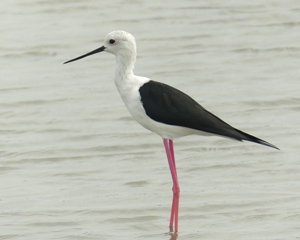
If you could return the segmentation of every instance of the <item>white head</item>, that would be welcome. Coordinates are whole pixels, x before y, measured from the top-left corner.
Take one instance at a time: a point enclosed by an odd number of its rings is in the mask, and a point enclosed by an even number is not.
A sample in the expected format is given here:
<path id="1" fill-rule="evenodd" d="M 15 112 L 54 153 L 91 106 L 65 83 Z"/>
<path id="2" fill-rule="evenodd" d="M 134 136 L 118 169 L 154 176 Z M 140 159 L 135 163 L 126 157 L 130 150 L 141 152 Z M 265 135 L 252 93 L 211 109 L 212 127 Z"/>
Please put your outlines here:
<path id="1" fill-rule="evenodd" d="M 104 43 L 105 50 L 104 50 L 117 56 L 118 55 L 128 55 L 128 54 L 136 56 L 136 45 L 135 38 L 129 33 L 124 31 L 118 30 L 119 31 L 114 31 L 109 33 L 105 38 Z"/>
<path id="2" fill-rule="evenodd" d="M 118 30 L 119 31 L 114 31 L 109 33 L 105 38 L 103 46 L 90 52 L 79 57 L 73 59 L 66 62 L 64 63 L 67 63 L 78 60 L 97 53 L 104 51 L 114 54 L 118 59 L 118 57 L 125 58 L 130 58 L 134 63 L 136 56 L 136 45 L 135 38 L 129 33 L 124 31 Z"/>

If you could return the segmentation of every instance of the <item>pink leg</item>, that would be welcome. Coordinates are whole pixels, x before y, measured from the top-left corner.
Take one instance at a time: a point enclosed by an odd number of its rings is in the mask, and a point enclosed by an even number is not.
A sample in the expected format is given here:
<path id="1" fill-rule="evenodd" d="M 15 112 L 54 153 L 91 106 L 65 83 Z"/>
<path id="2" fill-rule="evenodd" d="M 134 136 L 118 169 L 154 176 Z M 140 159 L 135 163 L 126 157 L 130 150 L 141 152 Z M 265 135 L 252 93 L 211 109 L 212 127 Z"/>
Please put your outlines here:
<path id="1" fill-rule="evenodd" d="M 173 197 L 171 213 L 170 222 L 170 231 L 173 231 L 173 227 L 174 217 L 175 217 L 175 228 L 177 231 L 175 230 L 176 233 L 178 230 L 178 214 L 179 196 L 179 192 L 178 194 L 178 198 L 175 197 L 176 193 L 174 191 L 176 188 L 173 180 L 173 188 L 172 186 L 173 193 Z M 175 159 L 174 150 L 173 141 L 169 139 L 168 141 L 169 147 L 169 152 L 171 153 L 172 167 L 174 170 L 176 177 L 177 179 L 177 173 Z M 179 187 L 178 179 L 177 180 L 177 187 L 178 185 L 177 191 Z M 171 170 L 171 166 L 170 164 L 170 168 Z M 177 225 L 177 229 L 176 226 L 176 224 Z M 172 175 L 172 170 L 171 173 Z M 177 213 L 177 218 L 176 216 Z M 173 174 L 172 177 L 173 178 Z M 177 221 L 177 224 L 176 223 Z"/>
<path id="2" fill-rule="evenodd" d="M 173 230 L 173 226 L 174 220 L 175 218 L 175 232 L 178 232 L 178 219 L 179 203 L 180 189 L 178 181 L 176 168 L 174 152 L 173 141 L 169 139 L 163 139 L 167 156 L 171 173 L 173 182 L 173 189 L 172 187 L 173 193 L 173 197 L 171 213 L 170 222 L 170 229 L 171 233 Z"/>

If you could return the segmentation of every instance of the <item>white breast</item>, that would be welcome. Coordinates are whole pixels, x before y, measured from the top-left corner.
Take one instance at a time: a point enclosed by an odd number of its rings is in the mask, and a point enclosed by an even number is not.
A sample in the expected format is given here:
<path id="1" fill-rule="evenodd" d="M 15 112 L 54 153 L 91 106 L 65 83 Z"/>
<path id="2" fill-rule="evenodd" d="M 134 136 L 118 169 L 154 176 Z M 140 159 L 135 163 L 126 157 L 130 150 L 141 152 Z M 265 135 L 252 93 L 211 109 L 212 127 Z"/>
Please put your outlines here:
<path id="1" fill-rule="evenodd" d="M 149 79 L 144 77 L 134 76 L 134 75 L 126 79 L 115 79 L 115 84 L 128 110 L 134 119 L 144 126 L 143 122 L 149 117 L 146 114 L 142 104 L 140 95 L 139 90 L 142 85 L 147 82 L 151 80 Z"/>

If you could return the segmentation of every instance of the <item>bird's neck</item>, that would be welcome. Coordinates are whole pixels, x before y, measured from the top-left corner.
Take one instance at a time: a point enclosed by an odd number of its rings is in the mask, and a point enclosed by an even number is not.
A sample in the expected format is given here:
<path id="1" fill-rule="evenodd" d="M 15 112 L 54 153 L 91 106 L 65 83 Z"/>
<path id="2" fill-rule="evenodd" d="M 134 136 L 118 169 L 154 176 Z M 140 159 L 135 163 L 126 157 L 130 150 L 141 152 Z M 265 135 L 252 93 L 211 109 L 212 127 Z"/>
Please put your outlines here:
<path id="1" fill-rule="evenodd" d="M 116 64 L 115 75 L 114 80 L 117 87 L 119 88 L 119 85 L 122 85 L 126 84 L 127 81 L 130 81 L 134 75 L 133 71 L 134 67 L 134 64 L 136 59 L 135 55 L 124 56 L 120 55 L 118 56 L 116 56 Z"/>

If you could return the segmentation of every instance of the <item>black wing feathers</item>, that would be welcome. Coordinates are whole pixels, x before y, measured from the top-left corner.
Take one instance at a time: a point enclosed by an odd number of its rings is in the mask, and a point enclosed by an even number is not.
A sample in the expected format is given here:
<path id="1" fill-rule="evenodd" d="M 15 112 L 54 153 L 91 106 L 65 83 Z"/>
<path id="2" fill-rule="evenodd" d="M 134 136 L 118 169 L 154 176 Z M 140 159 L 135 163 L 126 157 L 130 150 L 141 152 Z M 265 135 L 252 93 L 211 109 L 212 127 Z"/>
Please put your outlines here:
<path id="1" fill-rule="evenodd" d="M 238 130 L 228 124 L 205 109 L 193 99 L 184 93 L 168 85 L 151 80 L 143 85 L 140 89 L 141 100 L 147 115 L 152 119 L 156 121 L 170 125 L 181 126 L 228 137 L 238 140 L 246 140 L 274 147 L 274 146 L 262 140 Z"/>

